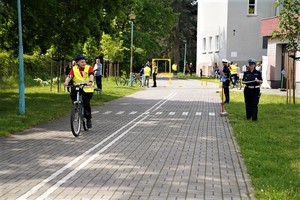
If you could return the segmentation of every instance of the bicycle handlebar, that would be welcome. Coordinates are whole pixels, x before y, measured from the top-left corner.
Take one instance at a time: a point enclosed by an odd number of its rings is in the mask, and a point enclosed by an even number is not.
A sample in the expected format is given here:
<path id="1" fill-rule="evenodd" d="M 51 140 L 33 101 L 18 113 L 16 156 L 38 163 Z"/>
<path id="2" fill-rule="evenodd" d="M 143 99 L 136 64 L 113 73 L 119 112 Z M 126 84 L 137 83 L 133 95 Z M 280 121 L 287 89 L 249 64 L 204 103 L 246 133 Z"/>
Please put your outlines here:
<path id="1" fill-rule="evenodd" d="M 73 88 L 74 87 L 79 87 L 83 88 L 83 87 L 87 86 L 87 83 L 79 83 L 81 84 L 76 84 L 68 85 L 67 87 Z"/>

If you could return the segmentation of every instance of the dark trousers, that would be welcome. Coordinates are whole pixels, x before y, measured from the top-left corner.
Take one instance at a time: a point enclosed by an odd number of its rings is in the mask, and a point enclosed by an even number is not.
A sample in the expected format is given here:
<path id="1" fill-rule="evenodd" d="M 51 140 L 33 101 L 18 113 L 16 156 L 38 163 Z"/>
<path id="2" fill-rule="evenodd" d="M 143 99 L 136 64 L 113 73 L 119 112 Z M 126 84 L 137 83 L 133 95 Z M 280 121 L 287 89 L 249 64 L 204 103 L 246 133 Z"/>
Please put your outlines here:
<path id="1" fill-rule="evenodd" d="M 95 76 L 97 88 L 102 90 L 102 76 Z"/>
<path id="2" fill-rule="evenodd" d="M 157 87 L 156 80 L 156 74 L 153 74 L 153 87 Z"/>
<path id="3" fill-rule="evenodd" d="M 82 94 L 82 98 L 84 109 L 84 117 L 88 120 L 90 120 L 92 118 L 91 113 L 91 108 L 90 101 L 92 98 L 93 97 L 93 93 L 87 93 L 82 90 L 80 92 L 81 96 Z M 72 90 L 70 94 L 72 101 L 76 101 L 77 95 L 76 97 L 77 93 L 76 90 Z"/>
<path id="4" fill-rule="evenodd" d="M 244 97 L 246 109 L 246 115 L 247 119 L 251 119 L 255 121 L 257 120 L 258 110 L 258 106 L 260 95 L 260 89 L 258 88 L 249 88 L 245 87 L 244 92 Z"/>
<path id="5" fill-rule="evenodd" d="M 234 84 L 232 85 L 236 85 L 237 82 L 239 77 L 238 78 L 237 74 L 233 74 L 232 76 L 231 74 L 230 80 L 231 78 L 231 82 Z"/>
<path id="6" fill-rule="evenodd" d="M 227 79 L 226 82 L 223 83 L 224 92 L 225 98 L 225 103 L 229 103 L 230 97 L 229 90 L 230 80 Z"/>

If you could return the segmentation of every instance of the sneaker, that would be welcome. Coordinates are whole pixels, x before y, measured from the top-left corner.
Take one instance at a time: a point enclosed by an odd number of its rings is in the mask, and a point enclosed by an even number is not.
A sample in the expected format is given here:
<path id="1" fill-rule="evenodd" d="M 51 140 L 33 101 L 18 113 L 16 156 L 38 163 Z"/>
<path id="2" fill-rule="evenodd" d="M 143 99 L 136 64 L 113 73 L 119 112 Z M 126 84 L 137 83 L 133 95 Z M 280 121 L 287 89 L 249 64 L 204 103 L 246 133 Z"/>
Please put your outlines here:
<path id="1" fill-rule="evenodd" d="M 92 121 L 91 120 L 87 120 L 87 128 L 92 128 Z"/>

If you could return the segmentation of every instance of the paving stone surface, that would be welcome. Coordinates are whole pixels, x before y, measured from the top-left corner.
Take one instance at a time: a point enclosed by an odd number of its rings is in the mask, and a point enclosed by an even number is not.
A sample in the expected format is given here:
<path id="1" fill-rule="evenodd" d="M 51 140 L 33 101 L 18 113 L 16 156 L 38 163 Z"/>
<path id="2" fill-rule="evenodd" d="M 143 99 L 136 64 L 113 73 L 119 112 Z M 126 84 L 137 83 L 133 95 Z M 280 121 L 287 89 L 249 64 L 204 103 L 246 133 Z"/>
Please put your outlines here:
<path id="1" fill-rule="evenodd" d="M 114 100 L 102 106 L 93 107 L 93 128 L 76 138 L 71 134 L 68 116 L 37 126 L 6 138 L 0 138 L 0 200 L 18 199 L 149 199 L 254 199 L 253 192 L 246 169 L 239 154 L 239 149 L 236 143 L 227 117 L 220 116 L 221 109 L 220 89 L 211 83 L 206 83 L 194 80 L 171 80 L 158 79 L 158 88 L 149 88 L 126 97 Z"/>

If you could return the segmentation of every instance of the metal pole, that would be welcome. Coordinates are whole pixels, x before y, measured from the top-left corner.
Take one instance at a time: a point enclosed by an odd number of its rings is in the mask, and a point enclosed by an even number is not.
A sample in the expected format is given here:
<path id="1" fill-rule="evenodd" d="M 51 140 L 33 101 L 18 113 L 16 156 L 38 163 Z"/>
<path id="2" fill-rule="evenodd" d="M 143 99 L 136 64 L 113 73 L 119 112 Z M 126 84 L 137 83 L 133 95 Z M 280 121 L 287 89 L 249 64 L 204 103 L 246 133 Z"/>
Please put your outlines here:
<path id="1" fill-rule="evenodd" d="M 25 104 L 24 79 L 24 69 L 23 50 L 22 34 L 22 30 L 21 11 L 21 0 L 19 0 L 17 1 L 18 13 L 18 21 L 19 39 L 19 113 L 21 114 L 25 114 Z"/>
<path id="2" fill-rule="evenodd" d="M 187 42 L 188 41 L 184 40 L 185 45 L 184 52 L 184 64 L 183 71 L 183 75 L 185 75 L 186 59 L 186 54 L 187 46 Z"/>
<path id="3" fill-rule="evenodd" d="M 133 65 L 132 67 L 133 63 L 133 20 L 131 20 L 131 50 L 130 65 L 130 85 L 132 88 L 133 84 L 133 77 L 132 79 L 133 74 L 132 74 L 133 72 L 132 71 Z"/>

